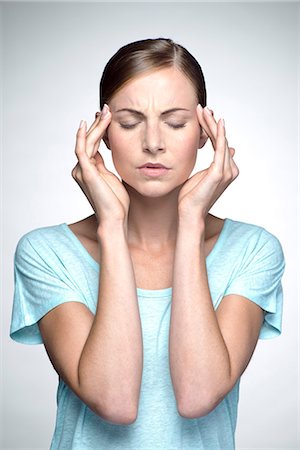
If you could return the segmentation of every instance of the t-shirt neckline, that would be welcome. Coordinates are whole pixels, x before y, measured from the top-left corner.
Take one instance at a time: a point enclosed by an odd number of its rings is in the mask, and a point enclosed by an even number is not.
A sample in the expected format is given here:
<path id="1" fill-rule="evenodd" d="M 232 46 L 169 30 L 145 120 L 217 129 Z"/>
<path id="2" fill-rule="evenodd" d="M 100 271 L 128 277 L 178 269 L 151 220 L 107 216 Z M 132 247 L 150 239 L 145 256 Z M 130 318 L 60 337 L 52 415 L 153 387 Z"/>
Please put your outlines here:
<path id="1" fill-rule="evenodd" d="M 99 271 L 100 267 L 99 263 L 94 259 L 80 241 L 75 234 L 70 228 L 66 222 L 64 222 L 58 225 L 64 229 L 73 242 L 76 247 L 87 261 L 95 270 Z M 223 226 L 217 240 L 214 245 L 212 249 L 206 258 L 206 265 L 211 264 L 212 260 L 215 258 L 216 254 L 223 243 L 225 241 L 231 219 L 225 217 L 224 221 Z M 172 287 L 165 288 L 152 290 L 136 287 L 138 296 L 147 297 L 170 297 L 172 293 Z"/>

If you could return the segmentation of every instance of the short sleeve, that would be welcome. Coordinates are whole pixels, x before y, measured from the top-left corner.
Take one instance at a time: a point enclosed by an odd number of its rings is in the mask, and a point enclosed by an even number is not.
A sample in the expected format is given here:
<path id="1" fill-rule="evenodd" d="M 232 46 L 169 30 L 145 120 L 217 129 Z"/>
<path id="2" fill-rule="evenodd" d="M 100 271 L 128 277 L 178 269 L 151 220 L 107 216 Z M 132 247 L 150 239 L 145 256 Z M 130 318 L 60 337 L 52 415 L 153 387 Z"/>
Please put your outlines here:
<path id="1" fill-rule="evenodd" d="M 275 236 L 264 229 L 263 228 L 260 237 L 254 245 L 249 245 L 249 250 L 245 251 L 242 266 L 235 276 L 233 277 L 226 290 L 224 296 L 230 294 L 238 294 L 243 296 L 254 302 L 264 310 L 264 320 L 259 335 L 259 339 L 268 339 L 277 337 L 281 334 L 282 326 L 283 295 L 282 278 L 285 268 L 285 259 L 280 241 Z"/>
<path id="2" fill-rule="evenodd" d="M 14 293 L 10 332 L 10 337 L 15 341 L 26 344 L 39 344 L 43 343 L 37 322 L 49 311 L 60 304 L 70 301 L 74 301 L 85 303 L 78 290 L 59 267 L 58 262 L 51 261 L 51 253 L 46 251 L 39 251 L 39 245 L 34 246 L 25 234 L 18 242 L 14 256 Z"/>

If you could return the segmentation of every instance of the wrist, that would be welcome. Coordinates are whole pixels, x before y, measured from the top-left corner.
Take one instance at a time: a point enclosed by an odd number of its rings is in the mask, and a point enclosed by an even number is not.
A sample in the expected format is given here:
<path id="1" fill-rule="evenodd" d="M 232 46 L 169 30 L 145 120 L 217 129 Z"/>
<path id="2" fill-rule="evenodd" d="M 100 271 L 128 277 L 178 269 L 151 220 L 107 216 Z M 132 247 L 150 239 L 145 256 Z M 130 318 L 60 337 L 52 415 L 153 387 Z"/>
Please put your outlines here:
<path id="1" fill-rule="evenodd" d="M 177 243 L 179 246 L 181 242 L 184 247 L 188 247 L 192 249 L 199 245 L 203 244 L 205 240 L 205 227 L 203 224 L 196 221 L 186 220 L 179 220 L 177 232 Z"/>
<path id="2" fill-rule="evenodd" d="M 187 216 L 179 215 L 178 220 L 178 230 L 181 231 L 186 231 L 192 233 L 196 232 L 199 234 L 204 235 L 205 233 L 205 229 L 206 223 L 204 218 L 198 218 L 194 216 Z"/>
<path id="3" fill-rule="evenodd" d="M 106 222 L 102 222 L 98 227 L 97 230 L 97 235 L 98 241 L 101 241 L 105 239 L 111 239 L 117 235 L 121 235 L 122 236 L 127 234 L 127 227 L 125 222 L 121 221 L 110 221 Z"/>

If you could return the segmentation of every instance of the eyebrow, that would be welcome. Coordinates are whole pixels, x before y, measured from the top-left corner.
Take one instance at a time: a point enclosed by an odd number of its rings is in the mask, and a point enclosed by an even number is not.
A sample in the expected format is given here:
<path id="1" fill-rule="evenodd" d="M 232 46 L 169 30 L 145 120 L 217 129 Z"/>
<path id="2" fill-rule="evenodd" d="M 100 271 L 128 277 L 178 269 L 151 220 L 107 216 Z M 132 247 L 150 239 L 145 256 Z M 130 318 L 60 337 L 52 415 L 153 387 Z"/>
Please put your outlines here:
<path id="1" fill-rule="evenodd" d="M 145 117 L 145 115 L 141 112 L 137 110 L 128 108 L 123 108 L 121 109 L 116 111 L 116 113 L 124 111 L 132 113 L 140 117 Z M 176 111 L 190 111 L 187 109 L 183 108 L 179 108 L 175 107 L 177 108 L 172 108 L 161 113 L 161 116 L 164 116 Z"/>

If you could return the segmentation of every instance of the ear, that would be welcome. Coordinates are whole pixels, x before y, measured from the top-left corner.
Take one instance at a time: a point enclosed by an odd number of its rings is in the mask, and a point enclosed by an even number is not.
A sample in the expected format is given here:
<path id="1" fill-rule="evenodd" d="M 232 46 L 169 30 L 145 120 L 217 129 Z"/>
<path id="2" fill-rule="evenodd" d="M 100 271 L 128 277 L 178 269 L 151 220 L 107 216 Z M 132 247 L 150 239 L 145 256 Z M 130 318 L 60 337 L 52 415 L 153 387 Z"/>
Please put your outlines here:
<path id="1" fill-rule="evenodd" d="M 107 130 L 106 129 L 104 136 L 103 135 L 103 140 L 105 143 L 108 149 L 110 150 L 110 146 L 109 139 L 107 134 Z"/>
<path id="2" fill-rule="evenodd" d="M 207 134 L 206 133 L 202 127 L 201 128 L 201 132 L 199 140 L 199 147 L 198 147 L 199 149 L 203 147 L 205 144 L 208 138 Z"/>

